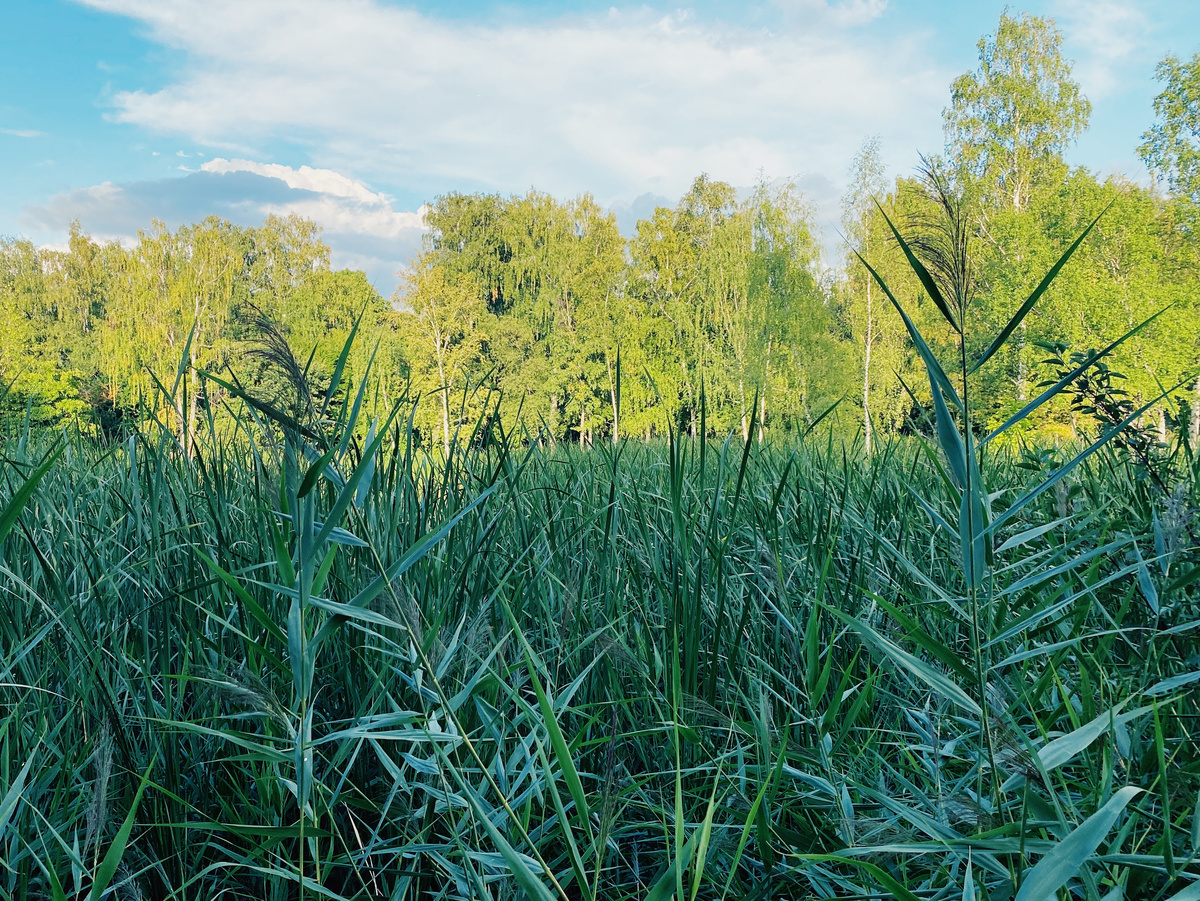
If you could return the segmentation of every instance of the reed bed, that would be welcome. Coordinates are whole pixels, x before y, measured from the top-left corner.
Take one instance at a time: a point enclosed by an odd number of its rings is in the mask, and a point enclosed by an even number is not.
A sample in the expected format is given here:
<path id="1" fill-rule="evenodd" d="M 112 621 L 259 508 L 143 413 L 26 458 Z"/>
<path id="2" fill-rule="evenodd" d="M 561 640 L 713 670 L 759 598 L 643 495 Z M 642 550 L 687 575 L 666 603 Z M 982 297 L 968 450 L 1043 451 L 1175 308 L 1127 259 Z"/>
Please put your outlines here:
<path id="1" fill-rule="evenodd" d="M 969 334 L 970 274 L 961 217 L 946 194 L 942 230 L 918 246 L 894 235 L 958 342 L 950 375 L 887 288 L 931 379 L 930 438 L 893 439 L 870 455 L 818 428 L 787 446 L 711 437 L 702 413 L 696 440 L 552 448 L 487 416 L 445 454 L 422 451 L 408 404 L 371 419 L 366 379 L 342 386 L 352 333 L 326 392 L 313 397 L 296 362 L 276 347 L 296 396 L 263 400 L 226 377 L 205 373 L 207 426 L 194 435 L 155 422 L 111 445 L 78 435 L 13 434 L 5 443 L 0 525 L 0 898 L 509 899 L 880 898 L 884 899 L 1200 899 L 1200 769 L 1195 732 L 1198 699 L 1197 457 L 1185 442 L 1167 451 L 1123 438 L 1148 407 L 1125 403 L 1092 443 L 1073 450 L 1021 448 L 1009 431 L 1122 344 L 1088 355 L 998 429 L 984 435 L 972 417 L 972 379 L 1012 334 L 1084 237 L 1075 243 L 996 337 L 982 342 Z M 183 366 L 162 409 L 187 409 Z"/>
<path id="2" fill-rule="evenodd" d="M 1200 830 L 1196 801 L 1195 458 L 1178 453 L 1169 497 L 1107 447 L 1087 458 L 997 534 L 981 642 L 966 612 L 961 549 L 932 524 L 922 499 L 947 492 L 938 460 L 920 440 L 895 441 L 867 461 L 838 441 L 810 436 L 792 448 L 708 440 L 555 450 L 482 429 L 448 459 L 422 454 L 402 416 L 356 437 L 348 414 L 316 421 L 309 439 L 250 407 L 238 434 L 184 452 L 166 428 L 115 443 L 16 436 L 6 444 L 0 624 L 0 896 L 7 898 L 495 898 L 1052 897 L 1194 898 Z M 989 456 L 986 477 L 995 496 L 1019 496 L 1062 462 L 1048 452 Z M 1063 877 L 1025 891 L 1043 861 Z"/>

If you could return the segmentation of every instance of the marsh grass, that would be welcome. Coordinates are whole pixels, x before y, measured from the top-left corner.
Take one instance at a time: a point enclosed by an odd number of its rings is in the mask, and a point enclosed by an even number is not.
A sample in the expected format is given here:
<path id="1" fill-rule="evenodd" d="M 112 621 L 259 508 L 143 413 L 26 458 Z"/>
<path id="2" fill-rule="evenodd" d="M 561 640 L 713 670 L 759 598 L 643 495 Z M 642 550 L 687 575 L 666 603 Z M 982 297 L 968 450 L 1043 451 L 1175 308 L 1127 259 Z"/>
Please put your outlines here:
<path id="1" fill-rule="evenodd" d="M 938 419 L 935 439 L 886 442 L 870 459 L 817 431 L 792 448 L 703 438 L 580 449 L 541 447 L 489 420 L 442 455 L 422 451 L 406 405 L 368 422 L 363 387 L 342 384 L 340 364 L 327 392 L 287 408 L 252 397 L 228 376 L 211 375 L 238 427 L 182 436 L 166 422 L 107 446 L 79 436 L 14 435 L 6 442 L 0 536 L 0 898 L 43 898 L 832 898 L 1192 898 L 1200 894 L 1197 746 L 1196 549 L 1179 537 L 1197 506 L 1196 458 L 1183 447 L 1166 464 L 1172 495 L 1137 477 L 1104 440 L 1075 457 L 995 452 L 969 428 L 969 396 L 931 369 Z"/>

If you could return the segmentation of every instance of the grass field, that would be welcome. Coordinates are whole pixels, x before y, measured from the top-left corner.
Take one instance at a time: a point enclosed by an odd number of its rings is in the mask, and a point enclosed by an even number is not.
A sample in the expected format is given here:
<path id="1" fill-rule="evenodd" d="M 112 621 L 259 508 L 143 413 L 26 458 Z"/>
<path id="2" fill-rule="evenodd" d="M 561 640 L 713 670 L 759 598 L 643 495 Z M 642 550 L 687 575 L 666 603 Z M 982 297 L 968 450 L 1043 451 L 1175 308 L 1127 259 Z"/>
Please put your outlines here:
<path id="1" fill-rule="evenodd" d="M 990 530 L 974 550 L 956 539 L 958 494 L 939 454 L 917 438 L 894 442 L 869 459 L 816 432 L 792 447 L 707 441 L 554 450 L 478 434 L 448 461 L 418 452 L 402 416 L 352 438 L 356 406 L 312 417 L 304 428 L 273 411 L 244 410 L 240 432 L 183 453 L 168 429 L 151 429 L 107 447 L 83 438 L 14 437 L 6 443 L 0 533 L 0 897 L 7 898 L 696 898 L 1200 898 L 1197 737 L 1195 461 L 1184 448 L 1166 466 L 1168 493 L 1105 444 L 1055 480 L 1067 456 L 980 453 Z"/>
<path id="2" fill-rule="evenodd" d="M 1145 411 L 1113 384 L 1103 359 L 1147 322 L 1100 351 L 1065 361 L 1042 393 L 985 436 L 974 419 L 972 385 L 1089 232 L 1084 232 L 994 338 L 968 334 L 972 282 L 966 218 L 934 177 L 946 213 L 925 267 L 895 228 L 894 236 L 958 342 L 949 374 L 880 277 L 930 378 L 930 437 L 891 441 L 869 456 L 820 427 L 788 446 L 708 438 L 574 450 L 506 436 L 493 416 L 436 457 L 421 450 L 404 404 L 367 426 L 367 380 L 340 388 L 353 330 L 324 396 L 313 396 L 285 341 L 276 357 L 296 391 L 292 402 L 265 401 L 210 373 L 203 433 L 182 435 L 158 420 L 107 446 L 82 436 L 13 434 L 5 443 L 0 534 L 0 893 L 2 898 L 417 898 L 652 899 L 683 898 L 1200 899 L 1200 765 L 1194 733 L 1199 695 L 1197 457 L 1184 441 L 1167 450 L 1136 428 Z M 1060 393 L 1099 427 L 1094 443 L 1072 450 L 1016 450 L 1011 430 Z M 186 411 L 186 356 L 161 411 Z"/>

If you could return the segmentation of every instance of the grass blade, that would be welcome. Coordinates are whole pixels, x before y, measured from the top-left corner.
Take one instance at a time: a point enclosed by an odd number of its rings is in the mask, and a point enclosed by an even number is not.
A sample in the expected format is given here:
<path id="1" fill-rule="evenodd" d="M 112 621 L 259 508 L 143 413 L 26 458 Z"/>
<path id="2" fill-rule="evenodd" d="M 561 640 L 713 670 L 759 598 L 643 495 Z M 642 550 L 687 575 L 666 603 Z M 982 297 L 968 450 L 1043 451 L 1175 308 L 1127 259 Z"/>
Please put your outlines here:
<path id="1" fill-rule="evenodd" d="M 880 205 L 876 203 L 887 224 L 891 230 L 895 239 L 903 251 L 910 266 L 916 274 L 927 292 L 943 316 L 955 331 L 962 335 L 962 328 L 945 300 L 937 283 L 926 267 L 916 256 L 907 242 Z"/>
<path id="2" fill-rule="evenodd" d="M 1077 874 L 1108 834 L 1124 807 L 1143 789 L 1133 786 L 1126 786 L 1113 795 L 1100 809 L 1081 824 L 1044 856 L 1028 874 L 1016 896 L 1014 901 L 1044 901 L 1053 897 L 1058 890 Z"/>
<path id="3" fill-rule="evenodd" d="M 98 901 L 108 887 L 120 864 L 133 828 L 137 811 L 145 790 L 150 781 L 149 777 L 157 759 L 157 753 L 144 773 L 126 817 L 94 875 L 89 901 Z"/>
<path id="4" fill-rule="evenodd" d="M 1011 416 L 1002 424 L 978 442 L 982 446 L 1023 420 L 1030 414 L 1061 392 L 1080 375 L 1097 362 L 1114 351 L 1121 345 L 1174 306 L 1173 304 L 1160 310 L 1113 342 L 1055 383 Z"/>
<path id="5" fill-rule="evenodd" d="M 1031 294 L 992 342 L 971 367 L 969 372 L 973 373 L 982 367 L 1001 347 L 1045 292 L 1067 262 L 1104 214 L 1112 205 L 1111 201 L 1071 245 L 1050 270 Z"/>
<path id="6" fill-rule="evenodd" d="M 978 717 L 982 712 L 978 704 L 955 683 L 920 659 L 900 648 L 868 625 L 840 610 L 826 605 L 826 609 L 857 632 L 872 646 L 904 670 L 943 697 Z"/>
<path id="7" fill-rule="evenodd" d="M 36 489 L 38 484 L 66 449 L 66 443 L 59 443 L 47 455 L 43 461 L 33 473 L 28 477 L 18 489 L 0 514 L 0 543 L 4 540 L 15 524 L 20 513 Z"/>
<path id="8" fill-rule="evenodd" d="M 919 330 L 880 275 L 866 261 L 857 251 L 856 255 L 884 292 L 900 316 L 931 378 L 938 384 L 959 410 L 963 410 L 963 403 L 957 392 Z"/>

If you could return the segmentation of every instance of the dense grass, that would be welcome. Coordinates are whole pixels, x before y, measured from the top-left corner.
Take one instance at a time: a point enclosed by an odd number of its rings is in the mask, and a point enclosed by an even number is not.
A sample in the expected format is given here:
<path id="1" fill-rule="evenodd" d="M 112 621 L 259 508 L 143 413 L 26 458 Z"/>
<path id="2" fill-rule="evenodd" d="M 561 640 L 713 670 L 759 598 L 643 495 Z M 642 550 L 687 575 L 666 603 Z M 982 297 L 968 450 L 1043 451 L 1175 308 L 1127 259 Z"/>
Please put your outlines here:
<path id="1" fill-rule="evenodd" d="M 989 897 L 1200 898 L 1196 650 L 1195 460 L 1183 449 L 1168 468 L 1170 496 L 1105 446 L 1004 524 L 978 590 L 964 586 L 962 551 L 923 506 L 954 497 L 939 457 L 918 439 L 892 443 L 870 459 L 814 435 L 794 448 L 712 441 L 553 450 L 510 441 L 495 431 L 442 461 L 417 452 L 402 418 L 352 439 L 348 423 L 313 416 L 307 434 L 247 415 L 239 433 L 185 455 L 165 428 L 110 446 L 13 438 L 5 446 L 0 562 L 0 897 L 347 898 Z M 1058 455 L 985 454 L 983 474 L 998 503 L 1044 481 Z"/>

